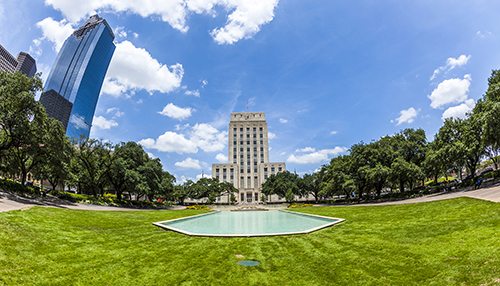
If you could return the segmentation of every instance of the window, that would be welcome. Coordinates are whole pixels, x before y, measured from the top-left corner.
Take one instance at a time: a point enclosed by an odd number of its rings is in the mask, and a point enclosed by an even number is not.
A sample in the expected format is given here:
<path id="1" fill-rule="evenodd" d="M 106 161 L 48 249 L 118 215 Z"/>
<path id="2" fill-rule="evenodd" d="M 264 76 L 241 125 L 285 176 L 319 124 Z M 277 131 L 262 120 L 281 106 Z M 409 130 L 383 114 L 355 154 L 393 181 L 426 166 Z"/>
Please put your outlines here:
<path id="1" fill-rule="evenodd" d="M 254 177 L 254 187 L 257 188 L 258 186 L 258 177 Z"/>
<path id="2" fill-rule="evenodd" d="M 250 152 L 250 147 L 247 147 L 247 152 Z"/>
<path id="3" fill-rule="evenodd" d="M 263 145 L 263 140 L 262 141 L 261 139 L 260 144 Z"/>
<path id="4" fill-rule="evenodd" d="M 234 153 L 233 158 L 237 158 L 237 155 L 235 154 Z"/>
<path id="5" fill-rule="evenodd" d="M 233 145 L 236 145 L 237 143 L 237 141 L 233 141 Z"/>
<path id="6" fill-rule="evenodd" d="M 260 137 L 261 138 L 263 138 L 263 134 L 261 132 Z"/>
<path id="7" fill-rule="evenodd" d="M 256 169 L 258 168 L 254 168 L 254 173 L 257 173 L 258 170 Z"/>
<path id="8" fill-rule="evenodd" d="M 279 167 L 278 170 L 280 173 L 282 171 L 282 167 Z"/>
<path id="9" fill-rule="evenodd" d="M 250 134 L 247 134 L 247 138 L 250 138 Z"/>
<path id="10" fill-rule="evenodd" d="M 243 147 L 240 147 L 240 152 L 243 152 Z"/>
<path id="11" fill-rule="evenodd" d="M 216 169 L 216 178 L 219 179 L 219 169 Z"/>
<path id="12" fill-rule="evenodd" d="M 240 132 L 243 132 L 243 128 L 240 128 Z"/>
<path id="13" fill-rule="evenodd" d="M 263 152 L 263 147 L 260 147 L 260 151 Z"/>
<path id="14" fill-rule="evenodd" d="M 241 199 L 240 202 L 244 202 L 244 193 L 241 193 L 241 197 L 240 195 Z"/>
<path id="15" fill-rule="evenodd" d="M 255 202 L 258 202 L 258 193 L 256 192 L 255 194 L 254 192 Z"/>
<path id="16" fill-rule="evenodd" d="M 247 141 L 247 145 L 250 145 L 250 141 L 248 139 Z"/>
<path id="17" fill-rule="evenodd" d="M 244 177 L 240 177 L 240 185 L 243 189 L 244 187 Z"/>
<path id="18" fill-rule="evenodd" d="M 255 146 L 257 143 L 257 141 L 254 140 L 253 143 Z"/>
<path id="19" fill-rule="evenodd" d="M 247 187 L 250 188 L 251 188 L 251 177 L 247 177 L 247 185 L 248 183 Z"/>
<path id="20" fill-rule="evenodd" d="M 256 127 L 253 127 L 253 132 L 256 132 Z"/>
<path id="21" fill-rule="evenodd" d="M 262 133 L 263 129 L 262 126 L 261 128 L 260 126 L 259 131 L 261 131 Z"/>
<path id="22" fill-rule="evenodd" d="M 273 166 L 271 169 L 271 174 L 274 174 L 275 173 L 275 169 Z"/>

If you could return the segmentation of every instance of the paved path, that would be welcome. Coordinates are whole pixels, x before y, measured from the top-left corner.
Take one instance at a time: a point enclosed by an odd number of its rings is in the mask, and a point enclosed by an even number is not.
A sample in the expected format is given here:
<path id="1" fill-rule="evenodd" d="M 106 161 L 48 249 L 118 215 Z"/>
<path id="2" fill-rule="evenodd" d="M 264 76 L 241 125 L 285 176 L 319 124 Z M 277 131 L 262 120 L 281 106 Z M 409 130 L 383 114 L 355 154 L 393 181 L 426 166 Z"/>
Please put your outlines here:
<path id="1" fill-rule="evenodd" d="M 341 206 L 366 206 L 389 205 L 396 205 L 416 203 L 435 201 L 455 198 L 462 197 L 469 197 L 473 198 L 486 200 L 494 202 L 500 202 L 500 186 L 493 186 L 491 187 L 487 187 L 476 190 L 472 189 L 459 191 L 455 192 L 443 192 L 410 199 L 396 201 L 376 203 L 353 204 L 351 205 L 338 205 Z"/>
<path id="2" fill-rule="evenodd" d="M 145 209 L 134 209 L 108 206 L 88 205 L 89 204 L 72 203 L 55 197 L 49 196 L 45 199 L 30 199 L 0 192 L 0 212 L 20 209 L 35 206 L 57 207 L 62 208 L 89 210 L 122 211 L 140 211 Z M 364 206 L 387 205 L 393 205 L 426 202 L 462 197 L 468 197 L 492 201 L 495 202 L 500 202 L 500 186 L 493 186 L 479 189 L 480 190 L 468 190 L 449 193 L 438 193 L 416 198 L 398 201 L 378 203 L 347 205 L 341 205 L 344 206 Z M 183 206 L 173 206 L 168 209 L 183 209 Z"/>
<path id="3" fill-rule="evenodd" d="M 5 193 L 0 191 L 0 212 L 15 210 L 37 206 L 53 207 L 73 209 L 90 210 L 120 211 L 135 211 L 154 210 L 158 209 L 138 209 L 118 207 L 83 204 L 79 203 L 74 203 L 54 197 L 49 195 L 44 199 L 40 198 L 33 199 L 22 197 L 15 195 Z M 183 209 L 186 207 L 180 206 L 172 206 L 166 209 Z"/>

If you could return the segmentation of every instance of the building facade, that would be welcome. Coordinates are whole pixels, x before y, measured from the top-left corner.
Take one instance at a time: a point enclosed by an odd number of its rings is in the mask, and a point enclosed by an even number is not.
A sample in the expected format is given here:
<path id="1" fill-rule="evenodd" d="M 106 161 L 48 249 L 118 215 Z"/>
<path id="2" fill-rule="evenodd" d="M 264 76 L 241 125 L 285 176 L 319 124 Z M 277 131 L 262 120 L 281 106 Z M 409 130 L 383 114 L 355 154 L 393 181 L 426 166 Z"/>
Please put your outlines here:
<path id="1" fill-rule="evenodd" d="M 286 164 L 282 162 L 275 163 L 269 162 L 268 130 L 264 112 L 248 112 L 246 113 L 232 113 L 228 133 L 228 163 L 216 164 L 212 164 L 212 177 L 216 178 L 221 182 L 231 182 L 239 191 L 237 198 L 237 203 L 257 203 L 261 201 L 261 186 L 269 176 L 286 170 Z M 227 203 L 228 199 L 226 195 L 217 199 L 217 203 Z"/>
<path id="2" fill-rule="evenodd" d="M 34 58 L 32 58 L 29 54 L 24 52 L 20 52 L 17 56 L 17 58 L 13 57 L 4 47 L 0 45 L 0 70 L 5 71 L 12 73 L 18 71 L 30 77 L 34 76 L 37 70 L 36 66 L 36 62 Z"/>
<path id="3" fill-rule="evenodd" d="M 113 54 L 115 49 L 114 41 L 114 35 L 106 20 L 96 15 L 90 17 L 87 21 L 67 38 L 58 54 L 49 74 L 44 88 L 45 92 L 40 96 L 40 101 L 44 106 L 48 115 L 62 122 L 68 137 L 78 137 L 82 134 L 89 137 L 95 110 L 103 82 Z"/>

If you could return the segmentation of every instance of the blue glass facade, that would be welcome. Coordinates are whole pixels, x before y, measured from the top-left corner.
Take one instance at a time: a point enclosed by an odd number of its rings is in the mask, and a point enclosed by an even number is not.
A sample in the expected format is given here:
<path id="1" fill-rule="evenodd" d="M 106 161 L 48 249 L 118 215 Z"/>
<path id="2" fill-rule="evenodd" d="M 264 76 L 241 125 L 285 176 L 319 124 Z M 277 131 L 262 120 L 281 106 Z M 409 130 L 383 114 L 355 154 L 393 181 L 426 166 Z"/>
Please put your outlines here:
<path id="1" fill-rule="evenodd" d="M 78 137 L 82 134 L 88 137 L 101 88 L 110 62 L 115 49 L 113 32 L 105 20 L 96 15 L 91 17 L 65 41 L 48 76 L 45 87 L 45 93 L 41 96 L 40 101 L 45 107 L 48 115 L 61 121 L 66 129 L 66 136 L 71 137 Z M 61 117 L 59 114 L 67 114 Z"/>

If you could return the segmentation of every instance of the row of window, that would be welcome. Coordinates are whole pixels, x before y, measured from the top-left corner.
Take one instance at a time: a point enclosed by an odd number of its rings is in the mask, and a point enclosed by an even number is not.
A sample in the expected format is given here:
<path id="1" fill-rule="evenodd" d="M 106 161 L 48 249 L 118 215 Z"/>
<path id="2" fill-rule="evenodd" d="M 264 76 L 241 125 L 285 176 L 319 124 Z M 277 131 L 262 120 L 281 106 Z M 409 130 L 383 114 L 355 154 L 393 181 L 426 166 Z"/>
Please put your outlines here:
<path id="1" fill-rule="evenodd" d="M 230 170 L 230 182 L 234 184 L 234 170 L 232 167 Z M 223 174 L 222 176 L 223 182 L 227 182 L 227 173 L 226 168 L 223 168 Z M 266 166 L 264 169 L 264 180 L 267 180 L 268 176 L 268 169 Z M 215 176 L 219 181 L 220 177 L 220 169 L 217 168 L 215 172 Z M 240 177 L 240 186 L 244 188 L 245 188 L 245 186 L 244 177 Z M 250 179 L 252 177 L 247 177 L 247 185 L 246 183 L 247 188 L 251 188 Z M 254 183 L 254 187 L 258 185 L 258 177 L 255 177 Z M 271 167 L 271 174 L 275 174 L 275 167 Z M 282 167 L 278 167 L 278 172 L 282 172 Z M 244 174 L 244 169 L 241 169 L 239 173 Z M 254 168 L 254 173 L 258 172 L 257 168 Z M 250 170 L 252 169 L 247 169 L 247 173 L 251 173 Z"/>

